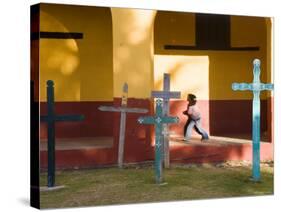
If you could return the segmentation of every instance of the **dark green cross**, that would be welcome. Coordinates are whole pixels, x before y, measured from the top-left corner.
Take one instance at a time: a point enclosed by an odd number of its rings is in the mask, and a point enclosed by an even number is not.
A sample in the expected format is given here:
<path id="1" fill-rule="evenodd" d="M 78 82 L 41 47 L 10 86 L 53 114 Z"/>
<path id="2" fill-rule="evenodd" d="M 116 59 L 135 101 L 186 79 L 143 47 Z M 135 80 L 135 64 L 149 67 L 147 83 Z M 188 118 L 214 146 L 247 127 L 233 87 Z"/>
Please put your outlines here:
<path id="1" fill-rule="evenodd" d="M 55 183 L 55 122 L 58 121 L 80 121 L 84 119 L 84 115 L 56 115 L 55 112 L 54 91 L 54 83 L 52 80 L 48 80 L 47 83 L 47 115 L 40 116 L 40 121 L 47 122 L 48 126 L 48 133 L 47 137 L 48 143 L 48 187 L 54 187 Z"/>
<path id="2" fill-rule="evenodd" d="M 161 145 L 163 145 L 163 143 L 161 143 L 163 134 L 163 124 L 170 123 L 178 123 L 179 119 L 178 117 L 164 116 L 163 117 L 162 109 L 163 105 L 163 101 L 157 98 L 156 103 L 156 112 L 155 116 L 150 116 L 140 117 L 137 121 L 141 124 L 154 124 L 155 126 L 155 165 L 156 183 L 158 184 L 162 183 L 162 165 L 161 160 L 162 162 L 162 156 Z"/>

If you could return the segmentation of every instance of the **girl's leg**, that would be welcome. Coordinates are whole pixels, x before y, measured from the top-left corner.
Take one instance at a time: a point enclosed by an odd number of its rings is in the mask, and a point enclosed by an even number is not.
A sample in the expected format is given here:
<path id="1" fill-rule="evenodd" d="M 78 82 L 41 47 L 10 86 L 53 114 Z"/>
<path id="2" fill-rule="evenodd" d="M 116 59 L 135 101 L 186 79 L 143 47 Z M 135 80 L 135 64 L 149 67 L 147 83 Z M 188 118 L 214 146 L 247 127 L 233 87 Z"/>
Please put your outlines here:
<path id="1" fill-rule="evenodd" d="M 193 129 L 195 125 L 195 121 L 194 120 L 190 120 L 188 125 L 187 128 L 185 135 L 185 139 L 187 142 L 190 138 L 192 133 L 192 129 Z"/>
<path id="2" fill-rule="evenodd" d="M 200 119 L 196 121 L 195 122 L 195 128 L 197 128 L 197 132 L 202 135 L 202 139 L 209 139 L 208 133 L 202 128 L 201 123 L 201 119 Z"/>
<path id="3" fill-rule="evenodd" d="M 186 123 L 184 127 L 183 136 L 185 137 L 187 129 L 188 126 L 190 122 L 190 118 L 189 117 L 187 121 L 186 122 Z"/>

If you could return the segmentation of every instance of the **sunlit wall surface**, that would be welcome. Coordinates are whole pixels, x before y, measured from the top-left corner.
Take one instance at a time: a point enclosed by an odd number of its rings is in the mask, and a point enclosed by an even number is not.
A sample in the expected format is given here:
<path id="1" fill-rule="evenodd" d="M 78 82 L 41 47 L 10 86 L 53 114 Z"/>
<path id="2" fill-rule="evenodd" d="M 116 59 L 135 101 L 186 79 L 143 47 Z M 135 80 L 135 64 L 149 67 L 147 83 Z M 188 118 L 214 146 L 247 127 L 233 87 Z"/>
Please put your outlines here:
<path id="1" fill-rule="evenodd" d="M 55 81 L 55 95 L 57 101 L 104 101 L 113 99 L 113 50 L 112 27 L 112 21 L 110 8 L 48 4 L 41 4 L 40 17 L 40 31 L 51 32 L 64 32 L 68 33 L 75 32 L 83 33 L 83 39 L 48 39 L 46 38 L 40 39 L 40 88 L 41 100 L 45 102 L 46 96 L 45 88 L 46 86 L 46 80 L 51 79 Z"/>
<path id="2" fill-rule="evenodd" d="M 114 70 L 114 97 L 121 97 L 122 93 L 122 87 L 125 82 L 127 82 L 129 87 L 129 92 L 128 96 L 134 98 L 149 98 L 153 83 L 153 25 L 156 12 L 157 11 L 149 10 L 115 8 L 111 8 L 113 20 L 113 48 L 114 54 L 113 58 Z"/>

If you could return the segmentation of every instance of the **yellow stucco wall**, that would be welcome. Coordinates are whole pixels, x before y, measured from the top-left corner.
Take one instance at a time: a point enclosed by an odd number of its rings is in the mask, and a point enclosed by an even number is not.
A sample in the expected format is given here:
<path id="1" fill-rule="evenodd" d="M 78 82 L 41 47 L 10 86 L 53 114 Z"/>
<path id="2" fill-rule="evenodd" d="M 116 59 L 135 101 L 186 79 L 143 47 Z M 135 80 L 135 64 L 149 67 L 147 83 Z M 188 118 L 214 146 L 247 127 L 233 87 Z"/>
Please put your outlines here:
<path id="1" fill-rule="evenodd" d="M 268 61 L 272 57 L 268 55 L 271 51 L 270 43 L 271 26 L 266 23 L 266 18 L 231 16 L 231 45 L 234 47 L 257 46 L 261 47 L 259 51 L 240 51 L 184 50 L 164 50 L 164 44 L 182 45 L 186 45 L 190 46 L 195 45 L 195 18 L 194 14 L 185 14 L 166 12 L 158 12 L 156 17 L 155 26 L 155 33 L 154 79 L 154 89 L 162 89 L 163 83 L 163 73 L 171 73 L 171 87 L 173 90 L 182 91 L 182 99 L 186 98 L 187 93 L 193 93 L 197 95 L 199 99 L 221 100 L 234 99 L 252 99 L 251 92 L 233 92 L 230 85 L 234 82 L 251 82 L 253 78 L 252 68 L 253 69 L 252 61 L 255 57 L 261 59 L 261 81 L 266 82 L 271 82 L 271 66 Z M 268 92 L 262 92 L 261 97 L 263 99 L 271 94 Z M 183 41 L 182 33 L 187 38 Z M 175 25 L 177 22 L 186 24 Z M 269 42 L 268 47 L 265 42 Z M 171 31 L 169 27 L 172 26 Z"/>
<path id="2" fill-rule="evenodd" d="M 165 11 L 158 11 L 156 16 L 154 25 L 155 29 L 155 37 L 154 48 L 156 54 L 166 53 L 166 50 L 163 50 L 164 45 L 184 45 L 191 46 L 195 45 L 195 14 L 193 13 L 175 12 Z"/>
<path id="3" fill-rule="evenodd" d="M 129 87 L 128 96 L 136 98 L 149 98 L 153 85 L 153 27 L 156 11 L 150 10 L 115 8 L 111 8 L 113 21 L 113 52 L 114 75 L 114 97 L 122 97 L 122 87 L 125 82 L 127 82 Z"/>
<path id="4" fill-rule="evenodd" d="M 272 71 L 267 71 L 267 81 L 273 83 L 274 79 L 274 73 L 272 65 L 273 61 L 273 32 L 272 34 L 273 28 L 272 30 L 273 22 L 273 18 L 268 18 L 264 21 L 266 21 L 266 33 L 267 43 L 266 47 L 267 65 L 267 70 L 271 70 Z M 270 92 L 268 96 L 272 96 L 273 94 L 273 92 Z"/>
<path id="5" fill-rule="evenodd" d="M 163 46 L 167 44 L 195 46 L 195 15 L 191 13 L 169 12 L 136 9 L 114 8 L 45 4 L 41 4 L 40 17 L 40 30 L 56 32 L 83 32 L 84 39 L 40 39 L 40 100 L 45 101 L 46 97 L 46 80 L 51 79 L 55 81 L 56 89 L 56 101 L 106 101 L 111 100 L 115 97 L 121 97 L 123 84 L 127 82 L 129 86 L 129 97 L 140 98 L 149 98 L 152 90 L 161 90 L 163 86 L 163 73 L 171 73 L 171 89 L 182 91 L 182 99 L 186 98 L 187 93 L 195 93 L 199 99 L 211 100 L 230 99 L 250 99 L 253 95 L 249 92 L 235 92 L 231 90 L 231 82 L 252 82 L 252 60 L 259 57 L 262 62 L 262 68 L 261 81 L 266 82 L 272 82 L 271 61 L 271 46 L 265 43 L 271 44 L 271 20 L 262 18 L 231 16 L 231 43 L 232 47 L 241 46 L 260 46 L 260 51 L 194 51 L 164 50 Z M 270 92 L 262 92 L 262 98 L 266 98 Z"/>
<path id="6" fill-rule="evenodd" d="M 46 101 L 46 80 L 51 79 L 55 81 L 55 95 L 56 101 L 103 101 L 112 100 L 113 96 L 113 56 L 112 21 L 110 8 L 65 5 L 47 4 L 40 4 L 40 31 L 55 32 L 79 32 L 83 33 L 83 39 L 40 39 L 40 97 L 41 101 Z"/>

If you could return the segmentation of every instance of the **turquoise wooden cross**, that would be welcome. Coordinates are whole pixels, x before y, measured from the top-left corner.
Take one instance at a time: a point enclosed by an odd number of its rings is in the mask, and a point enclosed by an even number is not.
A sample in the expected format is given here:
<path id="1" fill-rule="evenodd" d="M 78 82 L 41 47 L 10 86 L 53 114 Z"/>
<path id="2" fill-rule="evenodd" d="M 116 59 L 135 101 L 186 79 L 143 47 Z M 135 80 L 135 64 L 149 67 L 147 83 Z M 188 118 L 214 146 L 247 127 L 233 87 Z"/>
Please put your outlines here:
<path id="1" fill-rule="evenodd" d="M 253 78 L 253 83 L 233 83 L 232 85 L 232 89 L 236 91 L 237 90 L 249 90 L 253 92 L 252 113 L 252 138 L 253 142 L 252 146 L 253 148 L 252 153 L 253 151 L 252 164 L 252 180 L 255 181 L 260 181 L 260 92 L 264 90 L 273 90 L 274 86 L 274 85 L 270 83 L 266 84 L 260 82 L 260 63 L 261 63 L 259 59 L 255 59 L 253 62 L 254 67 L 253 70 L 254 80 Z"/>
<path id="2" fill-rule="evenodd" d="M 160 99 L 156 99 L 156 112 L 155 116 L 151 116 L 141 117 L 137 121 L 141 124 L 154 124 L 155 126 L 155 165 L 156 183 L 158 184 L 162 183 L 162 162 L 161 164 L 162 158 L 162 154 L 161 147 L 164 143 L 161 143 L 162 139 L 163 128 L 163 124 L 170 123 L 178 123 L 179 119 L 178 117 L 164 116 L 162 111 L 163 103 Z"/>
<path id="3" fill-rule="evenodd" d="M 170 91 L 170 74 L 164 73 L 163 91 L 153 91 L 151 92 L 151 96 L 154 98 L 159 98 L 163 99 L 163 114 L 164 116 L 168 116 L 169 114 L 170 107 L 169 103 L 170 99 L 174 98 L 175 99 L 179 99 L 181 95 L 181 92 L 177 91 Z M 162 151 L 164 156 L 163 158 L 164 160 L 164 164 L 165 168 L 169 168 L 170 164 L 169 147 L 169 138 L 168 136 L 169 132 L 169 128 L 168 124 L 164 124 L 164 130 L 165 134 L 162 137 L 164 144 L 162 147 Z"/>
<path id="4" fill-rule="evenodd" d="M 55 112 L 55 106 L 54 87 L 54 83 L 52 80 L 48 80 L 47 83 L 47 115 L 44 115 L 40 116 L 40 121 L 47 122 L 48 126 L 48 132 L 47 136 L 48 144 L 48 181 L 47 186 L 50 187 L 54 187 L 55 185 L 55 122 L 58 121 L 80 121 L 84 120 L 84 116 L 82 115 L 56 115 Z"/>

